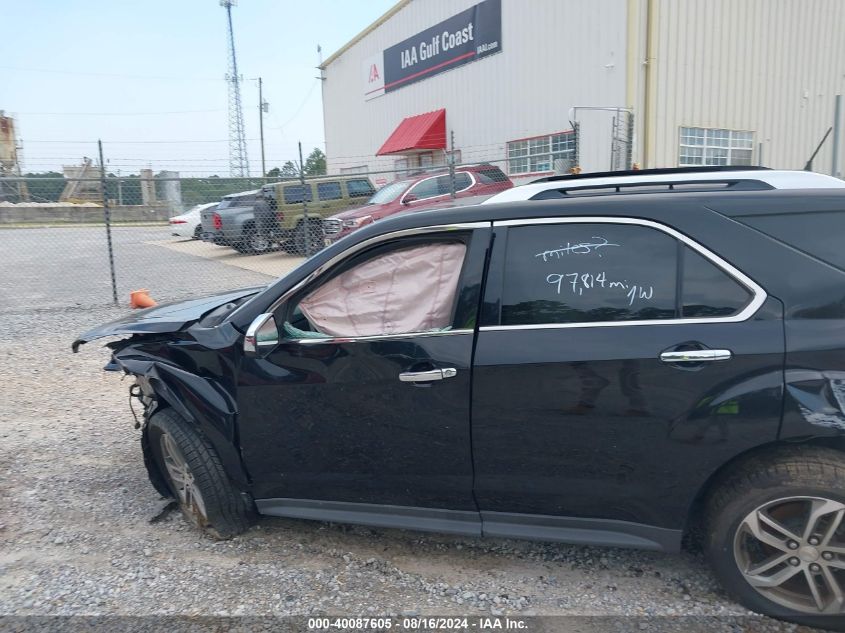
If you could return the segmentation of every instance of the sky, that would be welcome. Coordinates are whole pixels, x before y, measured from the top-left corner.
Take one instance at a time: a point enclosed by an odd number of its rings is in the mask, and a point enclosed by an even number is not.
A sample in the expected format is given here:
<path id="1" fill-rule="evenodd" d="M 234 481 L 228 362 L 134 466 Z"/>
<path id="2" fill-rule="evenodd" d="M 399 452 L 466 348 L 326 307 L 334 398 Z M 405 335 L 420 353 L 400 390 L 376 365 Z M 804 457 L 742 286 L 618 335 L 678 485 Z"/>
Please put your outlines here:
<path id="1" fill-rule="evenodd" d="M 83 156 L 96 157 L 96 140 L 102 139 L 108 170 L 126 175 L 144 168 L 179 170 L 183 175 L 228 174 L 228 96 L 226 80 L 228 53 L 226 13 L 217 0 L 151 0 L 142 3 L 119 0 L 0 0 L 3 32 L 0 44 L 0 109 L 15 117 L 25 172 L 41 172 L 80 162 Z M 395 0 L 239 0 L 232 12 L 239 70 L 244 79 L 241 89 L 251 175 L 260 175 L 260 156 L 257 76 L 263 77 L 264 99 L 270 103 L 264 122 L 267 169 L 298 159 L 297 142 L 302 141 L 305 156 L 315 147 L 325 150 L 317 46 L 325 59 L 395 4 Z"/>

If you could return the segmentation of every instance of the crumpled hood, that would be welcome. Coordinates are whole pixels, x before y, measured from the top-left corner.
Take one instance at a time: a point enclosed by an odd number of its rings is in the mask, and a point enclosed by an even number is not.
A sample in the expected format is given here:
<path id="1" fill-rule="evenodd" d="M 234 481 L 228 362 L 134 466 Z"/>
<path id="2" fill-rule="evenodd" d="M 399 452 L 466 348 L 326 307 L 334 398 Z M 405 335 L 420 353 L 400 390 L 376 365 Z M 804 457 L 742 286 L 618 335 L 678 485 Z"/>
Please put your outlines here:
<path id="1" fill-rule="evenodd" d="M 124 317 L 89 330 L 78 337 L 72 344 L 73 351 L 77 352 L 80 345 L 102 337 L 136 334 L 159 334 L 179 331 L 189 324 L 200 319 L 205 314 L 221 306 L 264 290 L 263 286 L 242 289 L 184 301 L 174 302 L 132 312 Z"/>

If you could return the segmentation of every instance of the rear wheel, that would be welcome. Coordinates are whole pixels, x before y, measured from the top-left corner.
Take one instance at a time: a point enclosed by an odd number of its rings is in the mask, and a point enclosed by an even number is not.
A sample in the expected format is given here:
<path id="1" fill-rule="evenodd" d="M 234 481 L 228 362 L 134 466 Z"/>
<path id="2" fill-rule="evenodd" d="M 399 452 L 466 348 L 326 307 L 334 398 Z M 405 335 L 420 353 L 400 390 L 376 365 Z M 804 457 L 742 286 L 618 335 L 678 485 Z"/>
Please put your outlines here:
<path id="1" fill-rule="evenodd" d="M 709 504 L 709 527 L 707 537 L 707 551 L 717 577 L 737 600 L 754 611 L 808 625 L 845 630 L 845 455 L 832 449 L 806 447 L 792 450 L 768 459 L 751 461 L 726 481 L 711 497 Z"/>
<path id="2" fill-rule="evenodd" d="M 197 240 L 201 239 L 202 226 L 203 225 L 199 224 L 195 227 L 195 229 L 193 233 L 193 239 Z"/>
<path id="3" fill-rule="evenodd" d="M 171 491 L 183 514 L 190 523 L 216 539 L 228 539 L 246 530 L 249 526 L 252 513 L 240 492 L 231 484 L 213 447 L 203 436 L 172 409 L 164 409 L 153 415 L 147 429 L 149 444 L 161 475 L 165 478 Z"/>
<path id="4" fill-rule="evenodd" d="M 258 254 L 266 252 L 271 249 L 271 242 L 267 237 L 260 233 L 253 223 L 247 223 L 244 227 L 242 239 L 235 244 L 234 248 L 239 252 L 246 254 Z"/>

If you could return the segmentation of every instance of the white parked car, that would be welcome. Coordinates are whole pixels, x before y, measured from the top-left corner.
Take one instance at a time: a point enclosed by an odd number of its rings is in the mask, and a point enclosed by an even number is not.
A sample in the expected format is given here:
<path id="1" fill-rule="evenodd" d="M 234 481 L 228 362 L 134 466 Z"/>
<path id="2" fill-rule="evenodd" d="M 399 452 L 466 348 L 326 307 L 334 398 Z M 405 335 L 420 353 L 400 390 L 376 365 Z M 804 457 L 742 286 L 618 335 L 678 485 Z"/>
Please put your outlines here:
<path id="1" fill-rule="evenodd" d="M 170 218 L 169 223 L 172 235 L 178 236 L 191 239 L 199 239 L 202 233 L 201 216 L 202 211 L 209 208 L 216 207 L 218 203 L 214 203 L 200 204 L 193 207 L 185 213 Z"/>
<path id="2" fill-rule="evenodd" d="M 654 193 L 662 191 L 689 191 L 745 189 L 785 189 L 838 188 L 845 187 L 845 181 L 830 176 L 806 171 L 776 170 L 758 167 L 689 167 L 594 173 L 545 177 L 495 194 L 481 204 L 533 200 L 542 200 L 589 196 L 617 193 Z"/>

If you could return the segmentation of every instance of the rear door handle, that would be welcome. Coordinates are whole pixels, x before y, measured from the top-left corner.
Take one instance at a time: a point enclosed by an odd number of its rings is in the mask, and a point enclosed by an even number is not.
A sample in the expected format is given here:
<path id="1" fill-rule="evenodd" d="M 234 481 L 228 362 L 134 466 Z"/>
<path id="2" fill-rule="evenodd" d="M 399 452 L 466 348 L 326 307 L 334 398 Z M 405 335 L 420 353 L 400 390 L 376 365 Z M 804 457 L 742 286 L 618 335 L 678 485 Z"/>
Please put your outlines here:
<path id="1" fill-rule="evenodd" d="M 399 380 L 403 382 L 428 382 L 457 376 L 457 370 L 454 368 L 443 368 L 441 369 L 437 369 L 415 372 L 404 372 L 399 374 Z"/>
<path id="2" fill-rule="evenodd" d="M 660 361 L 667 363 L 695 363 L 721 361 L 731 360 L 732 356 L 732 351 L 725 349 L 704 349 L 702 350 L 668 351 L 660 354 Z"/>

